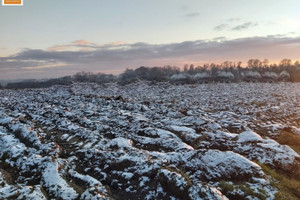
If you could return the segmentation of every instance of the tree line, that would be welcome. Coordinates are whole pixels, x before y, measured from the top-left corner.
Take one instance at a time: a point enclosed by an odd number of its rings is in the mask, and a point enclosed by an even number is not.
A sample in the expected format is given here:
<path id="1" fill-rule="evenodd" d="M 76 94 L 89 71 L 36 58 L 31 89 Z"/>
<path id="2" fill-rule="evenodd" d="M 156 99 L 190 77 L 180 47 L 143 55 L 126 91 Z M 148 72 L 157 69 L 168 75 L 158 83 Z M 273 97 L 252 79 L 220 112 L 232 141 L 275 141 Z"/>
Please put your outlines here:
<path id="1" fill-rule="evenodd" d="M 116 83 L 123 85 L 139 81 L 164 82 L 169 82 L 179 84 L 199 83 L 218 82 L 235 82 L 248 81 L 255 82 L 262 81 L 266 82 L 285 81 L 300 82 L 300 61 L 293 62 L 289 59 L 284 59 L 277 64 L 270 64 L 268 60 L 250 59 L 247 63 L 247 67 L 242 67 L 242 62 L 236 62 L 226 61 L 220 64 L 213 63 L 196 66 L 187 64 L 183 66 L 183 70 L 176 66 L 152 67 L 148 67 L 142 66 L 136 69 L 127 69 L 118 76 L 109 74 L 86 72 L 79 72 L 72 76 L 65 76 L 60 78 L 56 78 L 44 80 L 28 80 L 17 82 L 8 83 L 6 86 L 0 85 L 0 89 L 3 88 L 11 89 L 18 88 L 43 88 L 50 87 L 54 85 L 69 85 L 75 83 L 87 83 L 87 82 L 100 84 L 111 83 Z"/>

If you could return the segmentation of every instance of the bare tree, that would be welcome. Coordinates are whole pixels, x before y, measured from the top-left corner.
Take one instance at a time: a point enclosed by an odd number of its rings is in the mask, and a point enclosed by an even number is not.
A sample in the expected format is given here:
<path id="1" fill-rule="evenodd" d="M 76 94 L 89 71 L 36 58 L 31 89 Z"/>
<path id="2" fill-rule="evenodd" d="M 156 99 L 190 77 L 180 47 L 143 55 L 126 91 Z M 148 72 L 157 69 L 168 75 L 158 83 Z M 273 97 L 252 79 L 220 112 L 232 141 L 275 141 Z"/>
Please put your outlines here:
<path id="1" fill-rule="evenodd" d="M 189 68 L 188 64 L 185 64 L 184 67 L 184 72 L 186 72 L 187 73 Z"/>
<path id="2" fill-rule="evenodd" d="M 188 71 L 189 74 L 194 74 L 195 72 L 194 66 L 195 65 L 191 64 Z"/>
<path id="3" fill-rule="evenodd" d="M 242 62 L 240 61 L 237 62 L 237 67 L 241 67 Z"/>
<path id="4" fill-rule="evenodd" d="M 253 64 L 253 66 L 257 68 L 258 67 L 259 67 L 261 62 L 260 61 L 259 59 L 254 59 Z"/>
<path id="5" fill-rule="evenodd" d="M 249 68 L 253 67 L 254 59 L 249 59 L 247 63 Z"/>
<path id="6" fill-rule="evenodd" d="M 267 59 L 265 59 L 262 61 L 263 67 L 267 68 L 265 67 L 268 67 L 269 63 L 269 60 Z"/>
<path id="7" fill-rule="evenodd" d="M 280 65 L 284 67 L 288 67 L 291 66 L 292 62 L 291 59 L 285 59 L 287 58 L 284 59 L 280 61 Z"/>

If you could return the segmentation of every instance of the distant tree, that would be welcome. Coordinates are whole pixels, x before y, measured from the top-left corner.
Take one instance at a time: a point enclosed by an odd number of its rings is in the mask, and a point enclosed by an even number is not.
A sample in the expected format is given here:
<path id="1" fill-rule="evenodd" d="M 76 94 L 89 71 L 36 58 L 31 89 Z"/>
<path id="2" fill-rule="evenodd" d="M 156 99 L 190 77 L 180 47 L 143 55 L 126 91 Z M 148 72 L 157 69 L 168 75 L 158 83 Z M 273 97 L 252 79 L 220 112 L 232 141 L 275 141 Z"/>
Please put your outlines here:
<path id="1" fill-rule="evenodd" d="M 57 79 L 62 83 L 60 84 L 67 85 L 74 83 L 73 82 L 73 78 L 70 76 L 64 76 L 64 77 Z"/>
<path id="2" fill-rule="evenodd" d="M 84 71 L 76 73 L 73 77 L 74 79 L 74 81 L 79 82 L 90 82 L 91 78 L 92 75 L 94 75 L 90 72 L 85 72 Z"/>
<path id="3" fill-rule="evenodd" d="M 71 76 L 64 76 L 64 77 L 52 79 L 47 80 L 42 82 L 39 82 L 37 83 L 41 85 L 38 87 L 47 88 L 45 87 L 50 87 L 54 85 L 69 85 L 73 83 L 73 80 Z"/>
<path id="4" fill-rule="evenodd" d="M 220 71 L 220 66 L 214 65 L 216 66 L 214 66 L 210 69 L 211 73 L 212 76 L 215 77 L 217 76 L 218 71 Z"/>
<path id="5" fill-rule="evenodd" d="M 253 65 L 256 69 L 257 68 L 261 65 L 261 63 L 259 59 L 254 59 L 253 61 Z"/>
<path id="6" fill-rule="evenodd" d="M 262 62 L 263 67 L 266 67 L 264 68 L 268 67 L 269 63 L 269 60 L 268 59 L 264 59 Z"/>
<path id="7" fill-rule="evenodd" d="M 247 78 L 256 77 L 255 80 L 260 81 L 259 75 L 273 74 L 279 75 L 283 72 L 291 74 L 291 81 L 299 81 L 300 73 L 299 69 L 300 65 L 299 61 L 292 63 L 291 59 L 283 59 L 278 64 L 269 64 L 268 58 L 261 61 L 258 59 L 249 59 L 247 63 L 247 68 L 241 67 L 242 63 L 241 61 L 236 62 L 226 61 L 220 64 L 211 63 L 196 67 L 192 64 L 190 65 L 185 64 L 182 72 L 179 67 L 172 66 L 168 65 L 163 67 L 148 67 L 142 66 L 134 70 L 130 69 L 127 69 L 121 74 L 118 77 L 111 74 L 105 74 L 99 73 L 95 74 L 90 72 L 79 72 L 72 76 L 68 76 L 45 80 L 28 80 L 20 82 L 8 83 L 5 88 L 37 88 L 50 87 L 54 85 L 68 85 L 74 82 L 91 82 L 99 84 L 114 82 L 121 84 L 126 84 L 141 80 L 154 81 L 158 82 L 171 80 L 171 82 L 190 83 L 195 82 L 197 78 L 203 78 L 203 76 L 210 76 L 205 81 L 217 80 L 217 78 L 231 77 L 234 76 L 234 81 L 238 82 Z M 0 89 L 4 87 L 0 83 Z"/>
<path id="8" fill-rule="evenodd" d="M 163 69 L 164 72 L 164 76 L 169 77 L 173 75 L 174 74 L 178 74 L 180 72 L 180 68 L 175 66 L 173 66 L 167 65 L 169 66 L 164 66 Z"/>
<path id="9" fill-rule="evenodd" d="M 270 63 L 269 68 L 272 70 L 276 68 L 278 68 L 278 65 L 275 63 L 271 64 Z"/>
<path id="10" fill-rule="evenodd" d="M 188 64 L 185 64 L 184 66 L 184 70 L 183 70 L 186 74 L 188 72 L 189 68 Z"/>
<path id="11" fill-rule="evenodd" d="M 221 64 L 222 68 L 228 68 L 234 65 L 233 64 L 231 61 L 225 61 Z"/>
<path id="12" fill-rule="evenodd" d="M 114 82 L 116 81 L 116 77 L 114 75 L 110 74 L 107 74 L 99 73 L 94 75 L 95 79 L 95 81 L 94 82 L 98 84 L 102 84 Z"/>
<path id="13" fill-rule="evenodd" d="M 163 70 L 163 69 L 159 67 L 154 67 L 150 69 L 150 80 L 153 81 L 162 82 L 160 81 L 164 81 L 168 78 L 164 75 Z"/>
<path id="14" fill-rule="evenodd" d="M 140 80 L 149 80 L 150 76 L 150 69 L 147 67 L 142 66 L 140 67 L 135 70 L 136 74 Z"/>
<path id="15" fill-rule="evenodd" d="M 206 64 L 202 67 L 206 70 L 211 69 L 213 68 L 216 68 L 218 66 L 214 63 L 210 63 L 212 64 Z"/>
<path id="16" fill-rule="evenodd" d="M 292 62 L 291 59 L 286 59 L 286 58 L 280 61 L 280 66 L 287 67 L 291 66 Z"/>
<path id="17" fill-rule="evenodd" d="M 189 74 L 194 74 L 195 72 L 194 66 L 195 65 L 191 64 L 188 71 Z"/>
<path id="18" fill-rule="evenodd" d="M 200 66 L 196 66 L 198 67 L 195 67 L 195 74 L 200 72 L 205 71 L 204 67 Z"/>
<path id="19" fill-rule="evenodd" d="M 126 84 L 127 84 L 137 81 L 138 79 L 137 75 L 135 71 L 131 69 L 126 69 L 125 72 L 120 75 L 118 79 L 118 83 L 123 85 Z"/>
<path id="20" fill-rule="evenodd" d="M 254 66 L 253 62 L 254 64 L 254 59 L 249 59 L 247 63 L 249 68 L 252 68 Z"/>
<path id="21" fill-rule="evenodd" d="M 17 88 L 21 89 L 28 88 L 39 88 L 43 87 L 43 84 L 42 83 L 37 81 L 33 79 L 29 79 L 29 80 L 22 81 L 20 82 L 16 82 L 8 83 L 6 87 L 6 88 L 11 89 Z"/>

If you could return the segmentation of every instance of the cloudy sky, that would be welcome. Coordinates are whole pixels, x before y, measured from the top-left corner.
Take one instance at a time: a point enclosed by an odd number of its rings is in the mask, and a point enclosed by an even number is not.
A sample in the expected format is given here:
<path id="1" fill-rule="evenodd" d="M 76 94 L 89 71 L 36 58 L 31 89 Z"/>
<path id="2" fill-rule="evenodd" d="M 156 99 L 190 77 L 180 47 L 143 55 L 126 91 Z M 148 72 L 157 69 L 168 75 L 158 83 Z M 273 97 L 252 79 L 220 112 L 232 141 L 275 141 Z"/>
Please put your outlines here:
<path id="1" fill-rule="evenodd" d="M 175 65 L 181 67 L 185 64 L 201 64 L 213 62 L 220 63 L 227 60 L 247 62 L 250 58 L 268 59 L 272 62 L 277 62 L 284 58 L 295 60 L 300 60 L 300 5 L 299 0 L 194 0 L 91 0 L 87 1 L 71 0 L 24 0 L 24 5 L 19 7 L 10 7 L 0 6 L 0 80 L 11 79 L 40 78 L 58 77 L 73 74 L 80 71 L 88 71 L 118 74 L 127 68 L 135 68 L 141 66 L 154 66 Z"/>

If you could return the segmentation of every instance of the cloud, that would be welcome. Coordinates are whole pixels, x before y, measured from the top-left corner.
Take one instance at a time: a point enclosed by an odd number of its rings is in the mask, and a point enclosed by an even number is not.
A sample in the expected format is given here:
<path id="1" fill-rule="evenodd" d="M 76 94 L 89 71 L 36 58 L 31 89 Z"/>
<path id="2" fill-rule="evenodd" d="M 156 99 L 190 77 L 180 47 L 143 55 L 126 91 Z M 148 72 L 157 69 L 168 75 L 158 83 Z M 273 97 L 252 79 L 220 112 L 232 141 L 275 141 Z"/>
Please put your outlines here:
<path id="1" fill-rule="evenodd" d="M 69 45 L 55 45 L 57 46 L 53 46 L 47 49 L 50 51 L 63 51 L 70 50 L 71 46 Z"/>
<path id="2" fill-rule="evenodd" d="M 241 18 L 230 18 L 225 21 L 232 22 L 236 22 L 241 20 Z"/>
<path id="3" fill-rule="evenodd" d="M 93 44 L 93 43 L 87 40 L 78 40 L 71 42 L 75 45 L 86 45 Z"/>
<path id="4" fill-rule="evenodd" d="M 216 41 L 222 42 L 226 41 L 226 37 L 217 37 L 212 39 L 214 41 Z"/>
<path id="5" fill-rule="evenodd" d="M 74 41 L 69 44 L 63 45 L 56 45 L 51 47 L 46 50 L 51 51 L 89 51 L 105 48 L 103 49 L 112 48 L 123 48 L 121 47 L 125 45 L 128 43 L 121 41 L 116 41 L 104 44 L 99 44 L 93 43 L 87 40 L 76 40 L 78 41 Z"/>
<path id="6" fill-rule="evenodd" d="M 180 10 L 189 10 L 189 7 L 185 5 L 181 5 L 183 6 L 180 6 Z"/>
<path id="7" fill-rule="evenodd" d="M 188 17 L 196 17 L 200 15 L 200 13 L 196 12 L 192 12 L 194 13 L 189 13 L 184 16 Z"/>
<path id="8" fill-rule="evenodd" d="M 233 25 L 237 22 L 241 21 L 241 18 L 230 18 L 226 20 L 224 20 L 228 23 L 223 23 L 214 27 L 213 30 L 218 31 L 222 31 L 226 29 L 227 30 L 235 31 L 239 31 L 253 27 L 258 25 L 258 23 L 254 22 L 246 22 L 242 24 L 237 25 Z"/>
<path id="9" fill-rule="evenodd" d="M 216 26 L 212 29 L 216 31 L 221 31 L 229 27 L 229 25 L 227 24 L 221 24 Z"/>
<path id="10" fill-rule="evenodd" d="M 56 63 L 54 64 L 49 64 L 37 66 L 26 67 L 22 67 L 22 69 L 28 70 L 32 70 L 49 68 L 60 67 L 66 66 L 69 64 L 61 63 Z"/>
<path id="11" fill-rule="evenodd" d="M 300 51 L 300 37 L 289 37 L 281 35 L 272 35 L 263 37 L 252 37 L 229 40 L 225 38 L 216 38 L 212 40 L 207 40 L 185 41 L 180 43 L 160 44 L 136 43 L 131 43 L 117 42 L 100 45 L 88 43 L 78 45 L 93 46 L 92 50 L 86 51 L 82 51 L 81 49 L 69 51 L 56 51 L 36 49 L 26 49 L 14 55 L 6 57 L 0 57 L 0 79 L 25 78 L 35 78 L 56 77 L 73 74 L 79 71 L 93 71 L 111 73 L 122 72 L 124 69 L 138 67 L 142 65 L 146 66 L 181 65 L 185 62 L 192 61 L 196 64 L 200 64 L 204 62 L 221 62 L 225 60 L 240 61 L 246 61 L 250 58 L 267 58 L 271 61 L 274 60 L 278 61 L 286 57 L 294 60 L 299 59 Z"/>
<path id="12" fill-rule="evenodd" d="M 242 24 L 234 27 L 230 30 L 239 31 L 250 28 L 251 27 L 257 26 L 258 24 L 259 23 L 250 22 L 246 22 Z"/>
<path id="13" fill-rule="evenodd" d="M 77 40 L 70 43 L 71 44 L 63 45 L 56 45 L 49 48 L 47 49 L 50 51 L 76 51 L 80 49 L 81 48 L 87 50 L 93 50 L 91 49 L 96 48 L 97 45 L 87 40 Z"/>

